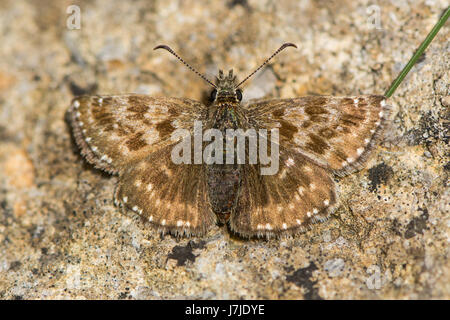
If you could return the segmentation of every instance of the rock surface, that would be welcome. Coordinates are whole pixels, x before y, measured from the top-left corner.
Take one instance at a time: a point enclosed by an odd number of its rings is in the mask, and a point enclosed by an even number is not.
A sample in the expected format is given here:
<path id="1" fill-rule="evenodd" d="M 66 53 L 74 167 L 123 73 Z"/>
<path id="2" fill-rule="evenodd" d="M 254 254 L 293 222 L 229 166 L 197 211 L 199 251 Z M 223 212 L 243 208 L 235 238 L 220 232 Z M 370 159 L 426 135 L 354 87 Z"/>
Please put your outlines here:
<path id="1" fill-rule="evenodd" d="M 378 8 L 369 1 L 277 1 L 231 0 L 213 3 L 209 1 L 122 1 L 21 1 L 5 0 L 0 3 L 0 237 L 0 299 L 414 299 L 450 299 L 449 243 L 450 239 L 449 140 L 449 79 L 450 61 L 449 22 L 442 30 L 389 102 L 394 108 L 392 126 L 364 170 L 339 180 L 341 205 L 332 218 L 308 232 L 293 238 L 264 241 L 235 239 L 226 229 L 217 227 L 202 238 L 178 239 L 170 236 L 162 237 L 121 213 L 112 203 L 116 179 L 94 169 L 83 160 L 74 144 L 65 114 L 72 96 L 88 93 L 118 93 L 133 92 L 203 99 L 210 89 L 203 82 L 166 52 L 151 50 L 154 46 L 163 43 L 170 45 L 194 66 L 211 77 L 220 69 L 234 68 L 241 80 L 285 41 L 296 43 L 300 49 L 287 49 L 246 86 L 250 96 L 292 97 L 310 94 L 348 95 L 384 92 L 445 9 L 446 1 L 377 1 Z M 81 8 L 81 29 L 69 30 L 67 7 L 75 3 Z"/>

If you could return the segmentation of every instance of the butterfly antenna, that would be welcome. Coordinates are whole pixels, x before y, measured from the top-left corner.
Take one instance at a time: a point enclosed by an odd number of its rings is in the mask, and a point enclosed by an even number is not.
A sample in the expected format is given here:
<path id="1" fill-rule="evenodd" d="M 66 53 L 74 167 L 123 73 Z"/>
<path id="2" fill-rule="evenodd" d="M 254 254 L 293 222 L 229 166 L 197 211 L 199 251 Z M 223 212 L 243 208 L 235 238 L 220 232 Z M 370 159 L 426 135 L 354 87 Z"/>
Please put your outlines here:
<path id="1" fill-rule="evenodd" d="M 217 88 L 216 85 L 215 85 L 203 75 L 196 70 L 192 67 L 186 62 L 175 52 L 168 46 L 166 45 L 159 45 L 155 47 L 154 50 L 159 49 L 164 49 L 168 51 L 184 64 L 187 67 L 192 71 L 199 76 L 208 83 L 215 88 Z"/>
<path id="2" fill-rule="evenodd" d="M 263 67 L 273 58 L 279 53 L 283 50 L 288 47 L 293 47 L 297 48 L 297 46 L 295 44 L 291 43 L 285 43 L 278 49 L 266 60 L 254 71 L 249 75 L 234 88 L 237 88 L 241 85 L 247 80 L 251 77 Z"/>

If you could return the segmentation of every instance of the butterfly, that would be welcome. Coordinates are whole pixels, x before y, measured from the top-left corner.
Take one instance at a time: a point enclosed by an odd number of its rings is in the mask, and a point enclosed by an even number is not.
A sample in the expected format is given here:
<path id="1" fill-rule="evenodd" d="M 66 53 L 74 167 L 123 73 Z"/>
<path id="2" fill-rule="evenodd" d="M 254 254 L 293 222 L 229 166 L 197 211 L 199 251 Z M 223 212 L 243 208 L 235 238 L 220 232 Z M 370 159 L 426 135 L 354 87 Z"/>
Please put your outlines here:
<path id="1" fill-rule="evenodd" d="M 170 233 L 180 236 L 203 235 L 216 224 L 226 224 L 231 232 L 245 238 L 290 235 L 306 231 L 315 223 L 325 221 L 337 207 L 338 197 L 333 176 L 343 177 L 362 168 L 375 146 L 380 140 L 389 118 L 390 109 L 383 95 L 363 95 L 343 97 L 325 96 L 307 96 L 289 99 L 263 99 L 241 104 L 243 93 L 240 86 L 286 47 L 297 47 L 290 43 L 285 43 L 255 71 L 238 84 L 232 70 L 225 74 L 220 70 L 215 84 L 194 69 L 169 47 L 162 45 L 155 48 L 167 50 L 213 87 L 210 106 L 188 98 L 156 97 L 135 94 L 79 96 L 73 99 L 69 111 L 75 140 L 86 160 L 97 168 L 119 177 L 114 199 L 115 204 L 136 213 L 145 221 L 163 233 Z M 265 144 L 272 151 L 277 149 L 278 170 L 272 174 L 262 174 L 263 164 L 259 162 L 207 163 L 203 161 L 174 163 L 173 151 L 180 142 L 173 137 L 176 132 L 184 132 L 186 136 L 194 136 L 195 122 L 203 124 L 201 132 L 209 130 L 226 135 L 229 129 L 255 129 L 259 138 L 257 149 Z M 230 149 L 220 147 L 211 153 L 215 156 L 223 156 L 238 151 L 233 139 Z M 274 145 L 268 134 L 261 134 L 264 130 L 279 133 Z M 243 150 L 245 160 L 251 158 L 253 152 L 247 145 Z M 202 141 L 200 146 L 203 151 L 207 143 Z M 195 150 L 184 150 L 186 155 Z"/>

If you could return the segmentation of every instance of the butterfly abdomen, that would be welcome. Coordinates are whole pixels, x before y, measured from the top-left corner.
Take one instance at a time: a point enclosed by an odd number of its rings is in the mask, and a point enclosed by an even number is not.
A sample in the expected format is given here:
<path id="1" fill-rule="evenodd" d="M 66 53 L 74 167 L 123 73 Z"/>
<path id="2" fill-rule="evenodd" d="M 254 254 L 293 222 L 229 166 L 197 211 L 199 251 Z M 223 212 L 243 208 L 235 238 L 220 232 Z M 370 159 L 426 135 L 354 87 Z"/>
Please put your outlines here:
<path id="1" fill-rule="evenodd" d="M 225 223 L 228 221 L 229 217 L 235 206 L 236 200 L 238 194 L 240 182 L 240 166 L 236 165 L 223 165 L 213 164 L 206 167 L 209 199 L 212 211 L 217 215 L 220 222 Z"/>

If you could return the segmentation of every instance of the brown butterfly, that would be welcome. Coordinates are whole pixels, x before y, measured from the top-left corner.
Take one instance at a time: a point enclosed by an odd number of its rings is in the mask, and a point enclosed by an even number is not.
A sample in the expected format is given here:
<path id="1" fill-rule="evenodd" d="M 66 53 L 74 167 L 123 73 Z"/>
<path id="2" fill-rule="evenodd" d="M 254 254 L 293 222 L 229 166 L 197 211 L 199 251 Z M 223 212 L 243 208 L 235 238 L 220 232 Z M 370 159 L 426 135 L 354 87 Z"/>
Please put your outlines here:
<path id="1" fill-rule="evenodd" d="M 382 95 L 363 95 L 350 97 L 308 96 L 290 99 L 264 99 L 241 105 L 242 93 L 240 86 L 278 53 L 293 44 L 287 42 L 251 74 L 238 84 L 231 69 L 227 75 L 220 71 L 215 84 L 192 68 L 168 46 L 157 46 L 170 52 L 197 74 L 214 87 L 211 97 L 212 103 L 208 106 L 194 100 L 131 94 L 121 95 L 83 96 L 73 99 L 70 109 L 71 121 L 76 141 L 86 159 L 97 168 L 119 176 L 119 182 L 115 196 L 115 203 L 133 211 L 144 220 L 164 233 L 169 232 L 178 235 L 203 235 L 216 223 L 227 223 L 232 232 L 244 237 L 262 236 L 267 237 L 303 232 L 316 222 L 324 221 L 336 208 L 337 196 L 332 175 L 344 176 L 361 168 L 380 139 L 388 118 L 390 109 Z M 263 163 L 221 163 L 175 163 L 171 155 L 179 142 L 174 140 L 173 134 L 180 130 L 193 137 L 195 121 L 203 123 L 202 134 L 211 128 L 225 136 L 229 129 L 278 130 L 278 140 L 272 145 L 268 135 L 259 134 L 258 149 L 264 141 L 271 151 L 277 149 L 278 170 L 273 174 L 261 174 Z M 214 156 L 238 151 L 233 138 L 231 149 L 214 149 Z M 252 152 L 246 145 L 244 161 L 250 159 Z M 201 144 L 202 151 L 207 144 L 203 140 Z"/>

